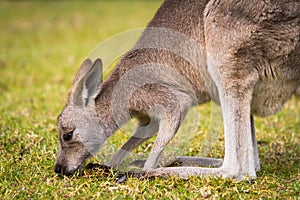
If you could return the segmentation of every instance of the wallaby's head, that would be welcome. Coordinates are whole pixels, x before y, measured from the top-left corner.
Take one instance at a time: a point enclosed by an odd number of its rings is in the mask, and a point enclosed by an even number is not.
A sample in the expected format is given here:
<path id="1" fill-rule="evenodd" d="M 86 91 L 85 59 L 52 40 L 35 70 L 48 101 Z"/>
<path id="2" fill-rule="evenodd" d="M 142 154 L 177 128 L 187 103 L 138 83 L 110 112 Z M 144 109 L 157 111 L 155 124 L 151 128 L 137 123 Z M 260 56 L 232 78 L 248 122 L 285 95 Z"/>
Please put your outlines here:
<path id="1" fill-rule="evenodd" d="M 68 102 L 61 113 L 58 118 L 59 146 L 56 162 L 54 169 L 56 173 L 68 175 L 73 173 L 79 169 L 81 169 L 86 160 L 98 151 L 98 150 L 103 144 L 107 138 L 105 131 L 102 127 L 97 116 L 95 100 L 101 90 L 102 84 L 102 63 L 100 59 L 98 59 L 93 63 L 90 59 L 86 59 L 83 63 L 78 71 L 69 94 Z"/>

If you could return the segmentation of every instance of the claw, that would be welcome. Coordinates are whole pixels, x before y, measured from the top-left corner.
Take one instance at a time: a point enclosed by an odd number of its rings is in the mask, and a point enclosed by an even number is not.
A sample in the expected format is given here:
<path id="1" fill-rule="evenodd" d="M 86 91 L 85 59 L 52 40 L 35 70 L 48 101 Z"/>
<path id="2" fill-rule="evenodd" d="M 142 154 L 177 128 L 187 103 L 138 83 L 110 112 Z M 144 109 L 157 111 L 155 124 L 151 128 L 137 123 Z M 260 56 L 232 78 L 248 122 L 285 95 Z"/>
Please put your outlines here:
<path id="1" fill-rule="evenodd" d="M 119 174 L 117 180 L 118 178 L 117 183 L 120 184 L 126 181 L 127 179 L 127 175 L 125 174 Z"/>

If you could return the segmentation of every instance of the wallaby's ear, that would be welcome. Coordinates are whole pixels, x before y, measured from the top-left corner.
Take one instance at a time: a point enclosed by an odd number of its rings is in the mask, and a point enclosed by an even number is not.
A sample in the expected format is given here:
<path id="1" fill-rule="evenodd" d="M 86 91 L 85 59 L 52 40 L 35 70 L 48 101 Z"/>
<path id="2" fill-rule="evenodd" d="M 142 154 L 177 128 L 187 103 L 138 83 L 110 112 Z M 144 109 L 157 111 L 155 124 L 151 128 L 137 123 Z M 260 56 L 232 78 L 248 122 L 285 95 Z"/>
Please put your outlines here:
<path id="1" fill-rule="evenodd" d="M 77 73 L 73 82 L 73 89 L 75 85 L 78 84 L 78 83 L 83 76 L 88 73 L 88 72 L 91 68 L 93 64 L 92 60 L 88 58 L 85 60 L 84 60 L 79 69 Z"/>
<path id="2" fill-rule="evenodd" d="M 70 99 L 74 105 L 79 106 L 88 106 L 88 105 L 90 101 L 95 99 L 100 92 L 101 91 L 102 83 L 102 63 L 101 59 L 97 59 L 93 64 L 90 59 L 86 59 L 81 66 L 74 80 L 72 89 L 71 90 Z"/>

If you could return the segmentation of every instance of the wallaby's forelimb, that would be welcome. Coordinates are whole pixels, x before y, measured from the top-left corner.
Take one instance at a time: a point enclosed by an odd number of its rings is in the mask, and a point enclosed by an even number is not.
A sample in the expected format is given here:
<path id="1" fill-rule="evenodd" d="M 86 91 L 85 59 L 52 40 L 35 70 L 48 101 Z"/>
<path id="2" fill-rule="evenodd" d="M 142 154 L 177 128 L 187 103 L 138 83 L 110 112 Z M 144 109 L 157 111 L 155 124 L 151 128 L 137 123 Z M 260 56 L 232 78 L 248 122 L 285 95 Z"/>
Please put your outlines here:
<path id="1" fill-rule="evenodd" d="M 117 152 L 113 157 L 106 165 L 114 168 L 118 166 L 131 151 L 153 136 L 156 133 L 158 129 L 158 122 L 156 119 L 152 119 L 150 123 L 148 125 L 144 126 L 142 126 L 138 125 L 136 130 L 133 135 L 129 139 Z"/>
<path id="2" fill-rule="evenodd" d="M 175 117 L 176 119 L 167 118 L 160 121 L 160 125 L 158 135 L 155 141 L 152 149 L 146 161 L 143 169 L 145 170 L 149 170 L 153 169 L 157 167 L 158 159 L 161 154 L 167 145 L 170 141 L 175 135 L 178 129 L 180 121 L 180 115 L 176 117 L 176 113 L 174 117 L 173 115 L 172 118 Z"/>

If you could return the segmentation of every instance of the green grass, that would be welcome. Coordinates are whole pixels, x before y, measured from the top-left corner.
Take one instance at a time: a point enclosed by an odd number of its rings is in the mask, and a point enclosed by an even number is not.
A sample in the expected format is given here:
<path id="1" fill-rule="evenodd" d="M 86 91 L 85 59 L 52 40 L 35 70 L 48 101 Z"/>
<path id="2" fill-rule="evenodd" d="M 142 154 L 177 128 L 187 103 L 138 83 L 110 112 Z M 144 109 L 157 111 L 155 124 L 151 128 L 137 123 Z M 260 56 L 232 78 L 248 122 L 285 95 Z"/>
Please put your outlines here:
<path id="1" fill-rule="evenodd" d="M 53 171 L 58 143 L 57 139 L 56 118 L 65 103 L 69 87 L 81 62 L 95 46 L 110 36 L 129 29 L 145 27 L 162 1 L 92 1 L 88 2 L 80 1 L 64 2 L 42 1 L 24 2 L 20 1 L 12 2 L 0 1 L 0 156 L 0 199 L 61 199 L 98 198 L 120 199 L 124 198 L 143 199 L 157 198 L 168 199 L 199 199 L 203 198 L 220 199 L 280 199 L 299 198 L 300 188 L 299 161 L 300 145 L 300 103 L 299 99 L 294 98 L 287 103 L 282 111 L 276 115 L 263 119 L 256 118 L 256 124 L 262 169 L 255 181 L 245 182 L 209 178 L 201 179 L 194 177 L 188 180 L 183 180 L 173 177 L 169 179 L 141 180 L 131 178 L 123 184 L 116 184 L 116 175 L 105 176 L 101 171 L 88 172 L 85 176 L 59 177 Z M 199 107 L 204 117 L 199 126 L 199 133 L 204 133 L 193 140 L 191 148 L 186 151 L 186 155 L 197 155 L 208 131 L 210 104 Z M 223 137 L 220 137 L 216 145 L 208 155 L 222 157 L 224 150 Z"/>

